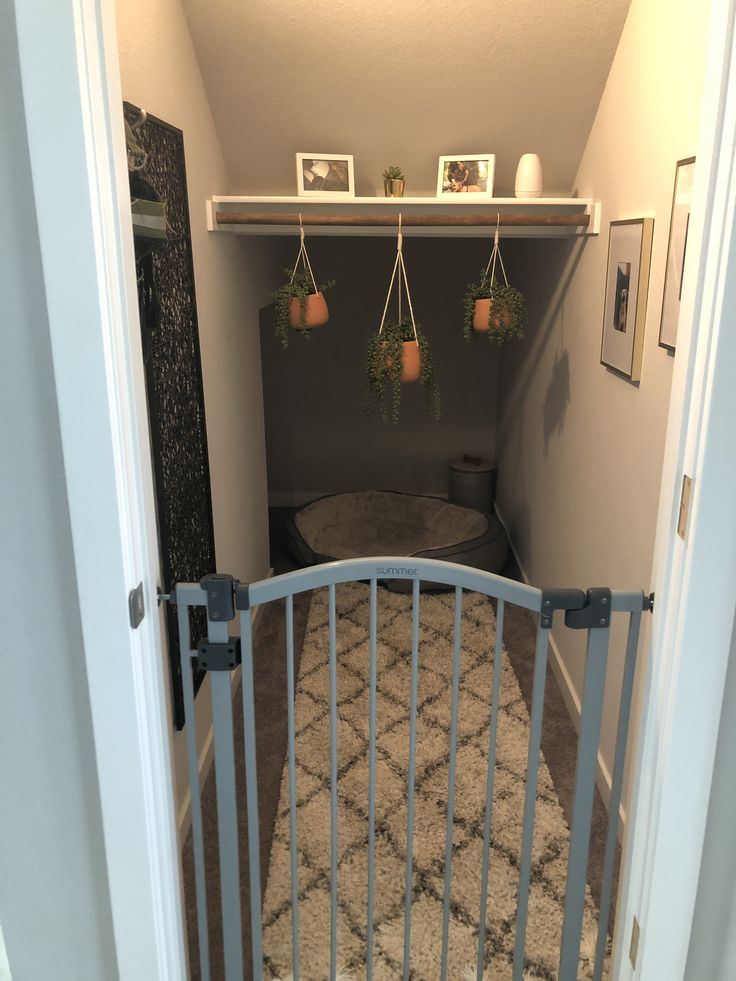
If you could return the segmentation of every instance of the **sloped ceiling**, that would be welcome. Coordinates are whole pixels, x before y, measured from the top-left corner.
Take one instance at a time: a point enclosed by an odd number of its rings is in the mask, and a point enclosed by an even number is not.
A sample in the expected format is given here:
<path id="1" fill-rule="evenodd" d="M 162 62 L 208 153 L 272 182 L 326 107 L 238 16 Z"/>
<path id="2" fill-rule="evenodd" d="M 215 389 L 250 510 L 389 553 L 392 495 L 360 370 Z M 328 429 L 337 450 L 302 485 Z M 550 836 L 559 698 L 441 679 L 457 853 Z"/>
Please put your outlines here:
<path id="1" fill-rule="evenodd" d="M 212 188 L 213 193 L 296 194 L 295 153 L 354 153 L 357 194 L 382 193 L 381 172 L 389 163 L 402 166 L 407 178 L 407 194 L 434 194 L 438 157 L 443 154 L 496 153 L 496 195 L 512 194 L 517 161 L 523 152 L 537 152 L 543 161 L 544 195 L 570 192 L 631 0 L 396 0 L 332 0 L 182 0 L 232 183 L 230 189 Z"/>

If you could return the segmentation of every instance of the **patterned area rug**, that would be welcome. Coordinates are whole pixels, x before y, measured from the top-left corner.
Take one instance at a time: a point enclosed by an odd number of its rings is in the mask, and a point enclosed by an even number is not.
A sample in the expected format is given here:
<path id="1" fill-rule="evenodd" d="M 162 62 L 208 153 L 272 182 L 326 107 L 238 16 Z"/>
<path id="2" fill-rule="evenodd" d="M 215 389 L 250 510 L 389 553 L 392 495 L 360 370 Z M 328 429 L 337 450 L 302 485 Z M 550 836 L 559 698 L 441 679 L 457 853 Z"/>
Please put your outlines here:
<path id="1" fill-rule="evenodd" d="M 438 979 L 441 948 L 454 608 L 454 593 L 421 596 L 412 921 L 412 979 Z M 378 589 L 378 654 L 374 978 L 378 981 L 402 977 L 406 843 L 411 636 L 411 597 Z M 339 829 L 338 916 L 338 964 L 347 977 L 365 978 L 366 940 L 368 756 L 369 587 L 356 583 L 337 586 Z M 321 981 L 329 976 L 330 936 L 330 840 L 328 608 L 327 589 L 313 593 L 296 694 L 297 796 L 301 978 Z M 461 678 L 453 848 L 448 977 L 455 979 L 475 978 L 495 620 L 490 601 L 480 594 L 466 593 L 463 600 Z M 497 981 L 511 977 L 529 721 L 516 677 L 504 655 L 501 682 L 484 975 Z M 541 753 L 525 963 L 527 979 L 556 979 L 562 922 L 569 830 Z M 291 931 L 288 768 L 285 764 L 264 903 L 264 959 L 271 976 L 285 978 L 291 973 Z M 588 894 L 586 901 L 579 978 L 591 978 L 597 923 L 596 908 Z"/>

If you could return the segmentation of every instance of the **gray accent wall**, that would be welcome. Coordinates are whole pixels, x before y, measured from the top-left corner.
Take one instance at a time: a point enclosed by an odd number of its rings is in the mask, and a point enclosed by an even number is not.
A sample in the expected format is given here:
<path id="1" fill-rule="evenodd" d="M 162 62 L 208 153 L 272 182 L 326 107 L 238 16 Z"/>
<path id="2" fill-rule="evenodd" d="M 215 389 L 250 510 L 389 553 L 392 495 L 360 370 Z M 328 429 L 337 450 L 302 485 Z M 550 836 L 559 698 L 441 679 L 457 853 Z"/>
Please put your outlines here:
<path id="1" fill-rule="evenodd" d="M 0 237 L 0 349 L 4 366 L 0 388 L 0 459 L 4 475 L 0 485 L 0 572 L 13 600 L 4 604 L 3 666 L 0 687 L 0 914 L 13 981 L 112 979 L 117 977 L 91 719 L 53 372 L 23 107 L 12 4 L 0 5 L 0 194 L 4 203 Z"/>
<path id="2" fill-rule="evenodd" d="M 478 277 L 490 254 L 491 240 L 404 239 L 404 254 L 415 313 L 432 346 L 443 406 L 440 423 L 426 416 L 420 385 L 403 385 L 400 423 L 395 425 L 364 418 L 365 354 L 371 333 L 379 327 L 396 252 L 394 238 L 312 238 L 307 243 L 315 274 L 320 283 L 335 278 L 337 285 L 327 293 L 331 320 L 306 339 L 295 334 L 285 351 L 273 335 L 273 308 L 262 310 L 261 331 L 269 494 L 271 504 L 294 504 L 328 493 L 366 489 L 384 489 L 436 495 L 447 494 L 448 461 L 465 453 L 494 457 L 499 354 L 485 338 L 467 344 L 462 337 L 462 301 L 468 281 Z M 299 246 L 297 236 L 283 244 L 284 265 L 293 264 Z"/>

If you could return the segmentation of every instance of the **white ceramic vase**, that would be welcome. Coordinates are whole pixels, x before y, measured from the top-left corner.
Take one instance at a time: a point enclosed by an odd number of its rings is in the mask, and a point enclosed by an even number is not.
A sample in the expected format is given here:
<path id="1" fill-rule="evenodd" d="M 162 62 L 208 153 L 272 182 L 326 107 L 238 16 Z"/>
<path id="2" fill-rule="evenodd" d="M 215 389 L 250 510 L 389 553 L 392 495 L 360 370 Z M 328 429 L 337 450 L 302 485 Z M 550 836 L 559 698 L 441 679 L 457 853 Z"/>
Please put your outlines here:
<path id="1" fill-rule="evenodd" d="M 539 155 L 532 153 L 526 153 L 521 156 L 517 169 L 515 184 L 515 197 L 520 198 L 536 198 L 540 196 L 542 191 L 542 169 Z"/>

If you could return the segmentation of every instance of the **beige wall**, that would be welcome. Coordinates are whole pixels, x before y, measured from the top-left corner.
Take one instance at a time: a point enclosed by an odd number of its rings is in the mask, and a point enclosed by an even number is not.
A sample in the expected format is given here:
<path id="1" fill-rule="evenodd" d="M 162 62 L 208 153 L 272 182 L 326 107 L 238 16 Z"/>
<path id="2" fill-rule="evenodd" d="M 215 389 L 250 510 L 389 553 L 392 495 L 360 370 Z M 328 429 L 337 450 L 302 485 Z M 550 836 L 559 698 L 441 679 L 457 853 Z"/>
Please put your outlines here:
<path id="1" fill-rule="evenodd" d="M 395 240 L 386 238 L 313 238 L 308 246 L 317 279 L 337 281 L 329 294 L 330 322 L 306 340 L 295 335 L 285 351 L 273 335 L 273 316 L 263 316 L 262 343 L 269 488 L 272 504 L 299 503 L 325 493 L 371 488 L 440 495 L 447 494 L 449 460 L 465 453 L 494 457 L 498 349 L 484 340 L 468 346 L 462 337 L 463 297 L 468 282 L 477 277 L 490 252 L 487 240 L 405 239 L 404 251 L 415 314 L 431 344 L 443 406 L 442 419 L 436 423 L 425 414 L 424 395 L 419 385 L 403 386 L 400 425 L 364 419 L 365 357 L 369 338 L 379 325 L 395 255 Z M 294 263 L 296 245 L 290 242 L 284 262 Z"/>
<path id="2" fill-rule="evenodd" d="M 649 590 L 654 537 L 673 358 L 657 344 L 675 162 L 695 153 L 708 19 L 701 7 L 686 0 L 634 0 L 576 179 L 577 193 L 603 201 L 603 233 L 581 247 L 540 242 L 527 245 L 531 331 L 522 348 L 501 371 L 503 382 L 499 410 L 499 503 L 525 572 L 533 583 L 572 586 L 602 585 Z M 654 243 L 641 383 L 636 386 L 599 365 L 609 221 L 654 215 Z M 553 636 L 574 698 L 581 692 L 584 661 L 584 636 L 557 626 Z M 612 657 L 602 739 L 602 755 L 607 766 L 612 762 L 622 657 Z"/>
<path id="3" fill-rule="evenodd" d="M 270 242 L 208 234 L 205 224 L 205 199 L 216 189 L 229 188 L 229 180 L 184 14 L 178 0 L 161 0 L 153 4 L 140 0 L 117 0 L 117 18 L 123 98 L 182 129 L 184 137 L 213 503 L 217 568 L 244 580 L 260 578 L 269 570 L 265 455 L 258 319 L 258 308 L 265 303 L 279 264 L 273 265 L 274 248 Z M 183 741 L 177 733 L 175 766 L 180 802 L 186 781 Z M 199 732 L 209 729 L 209 698 L 206 690 L 197 699 Z"/>

